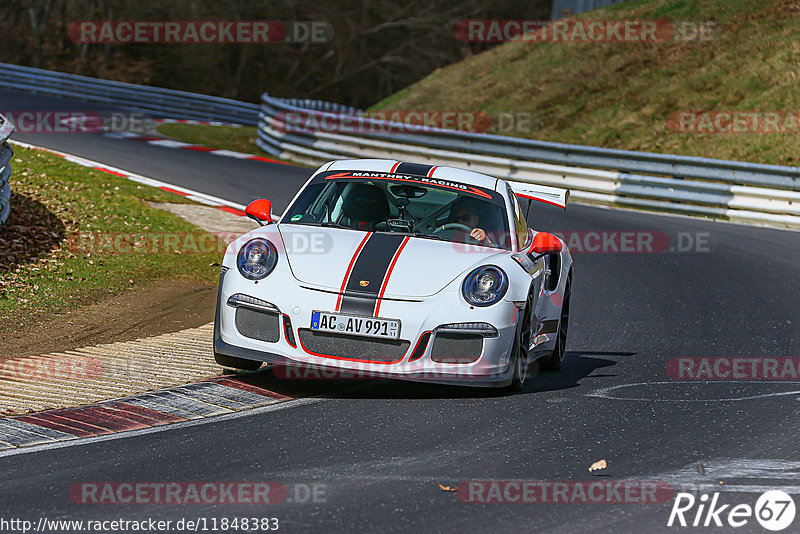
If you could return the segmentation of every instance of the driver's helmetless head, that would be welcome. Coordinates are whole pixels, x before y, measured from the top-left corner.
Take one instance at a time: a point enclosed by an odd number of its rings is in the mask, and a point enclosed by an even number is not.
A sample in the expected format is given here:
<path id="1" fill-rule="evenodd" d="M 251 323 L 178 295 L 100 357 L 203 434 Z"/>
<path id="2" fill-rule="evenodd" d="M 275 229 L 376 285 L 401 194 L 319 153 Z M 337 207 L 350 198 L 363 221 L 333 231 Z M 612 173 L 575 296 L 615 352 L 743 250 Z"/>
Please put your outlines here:
<path id="1" fill-rule="evenodd" d="M 478 224 L 479 218 L 477 213 L 469 211 L 464 208 L 459 208 L 452 211 L 450 217 L 451 222 L 455 222 L 463 224 L 470 227 L 473 227 Z"/>
<path id="2" fill-rule="evenodd" d="M 462 224 L 471 228 L 479 224 L 482 207 L 479 201 L 464 197 L 462 197 L 455 201 L 451 208 L 450 214 L 448 218 L 450 222 Z"/>

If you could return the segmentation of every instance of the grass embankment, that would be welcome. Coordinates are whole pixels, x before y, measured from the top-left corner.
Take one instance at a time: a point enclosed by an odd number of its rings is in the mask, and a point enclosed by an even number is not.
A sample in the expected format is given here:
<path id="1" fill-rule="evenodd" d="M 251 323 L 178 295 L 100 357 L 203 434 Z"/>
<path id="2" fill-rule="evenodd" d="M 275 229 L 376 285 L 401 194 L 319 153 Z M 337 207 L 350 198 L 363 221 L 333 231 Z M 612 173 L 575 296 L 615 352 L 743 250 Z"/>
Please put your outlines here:
<path id="1" fill-rule="evenodd" d="M 214 238 L 172 214 L 149 206 L 146 201 L 181 202 L 182 197 L 132 182 L 126 179 L 74 164 L 54 155 L 38 150 L 16 147 L 12 163 L 12 210 L 8 222 L 0 228 L 0 332 L 11 330 L 30 319 L 70 310 L 114 294 L 145 287 L 162 280 L 184 280 L 215 283 L 218 276 L 221 253 Z"/>
<path id="2" fill-rule="evenodd" d="M 783 133 L 678 133 L 667 126 L 671 114 L 682 111 L 718 111 L 793 112 L 800 118 L 800 94 L 797 90 L 800 74 L 800 1 L 791 0 L 653 0 L 622 3 L 580 15 L 579 19 L 632 20 L 713 21 L 715 32 L 710 40 L 655 42 L 613 42 L 597 43 L 513 41 L 437 71 L 375 106 L 373 110 L 437 110 L 497 113 L 521 113 L 533 115 L 535 128 L 504 133 L 536 139 L 634 150 L 660 152 L 789 165 L 800 165 L 800 119 L 796 128 L 782 128 Z"/>

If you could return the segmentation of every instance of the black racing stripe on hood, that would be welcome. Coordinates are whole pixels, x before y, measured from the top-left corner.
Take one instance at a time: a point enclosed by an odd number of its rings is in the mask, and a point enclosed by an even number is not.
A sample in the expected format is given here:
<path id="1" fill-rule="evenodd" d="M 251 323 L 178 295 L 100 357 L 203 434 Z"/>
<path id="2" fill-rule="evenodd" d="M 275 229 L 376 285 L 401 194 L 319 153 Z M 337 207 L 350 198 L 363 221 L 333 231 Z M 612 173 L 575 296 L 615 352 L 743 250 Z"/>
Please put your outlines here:
<path id="1" fill-rule="evenodd" d="M 406 236 L 376 233 L 371 236 L 364 246 L 355 263 L 346 286 L 339 311 L 346 313 L 352 313 L 362 315 L 372 315 L 374 310 L 382 283 L 393 258 Z"/>
<path id="2" fill-rule="evenodd" d="M 345 313 L 367 316 L 372 316 L 377 302 L 377 296 L 371 297 L 361 297 L 345 294 L 342 299 L 341 303 L 340 312 Z"/>

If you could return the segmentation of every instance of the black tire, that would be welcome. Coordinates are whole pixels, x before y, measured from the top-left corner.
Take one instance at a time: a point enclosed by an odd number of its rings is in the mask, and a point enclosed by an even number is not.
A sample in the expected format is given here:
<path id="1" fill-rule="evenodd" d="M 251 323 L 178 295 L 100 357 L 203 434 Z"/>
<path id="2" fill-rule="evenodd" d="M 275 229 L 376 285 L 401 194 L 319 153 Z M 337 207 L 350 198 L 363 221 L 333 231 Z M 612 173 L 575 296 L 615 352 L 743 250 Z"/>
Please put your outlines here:
<path id="1" fill-rule="evenodd" d="M 511 382 L 507 388 L 509 392 L 517 393 L 522 391 L 527 377 L 528 366 L 525 364 L 528 358 L 527 349 L 530 345 L 530 340 L 532 331 L 530 317 L 532 306 L 532 300 L 530 296 L 529 297 L 522 315 L 522 319 L 512 351 L 512 364 L 514 368 Z"/>
<path id="2" fill-rule="evenodd" d="M 541 371 L 556 371 L 561 368 L 563 361 L 565 352 L 569 322 L 569 311 L 571 292 L 571 284 L 572 272 L 570 271 L 566 282 L 562 307 L 557 333 L 556 344 L 552 353 L 546 358 L 541 360 Z"/>
<path id="3" fill-rule="evenodd" d="M 256 371 L 262 366 L 262 362 L 224 355 L 215 352 L 214 356 L 217 363 L 223 367 L 251 371 Z"/>

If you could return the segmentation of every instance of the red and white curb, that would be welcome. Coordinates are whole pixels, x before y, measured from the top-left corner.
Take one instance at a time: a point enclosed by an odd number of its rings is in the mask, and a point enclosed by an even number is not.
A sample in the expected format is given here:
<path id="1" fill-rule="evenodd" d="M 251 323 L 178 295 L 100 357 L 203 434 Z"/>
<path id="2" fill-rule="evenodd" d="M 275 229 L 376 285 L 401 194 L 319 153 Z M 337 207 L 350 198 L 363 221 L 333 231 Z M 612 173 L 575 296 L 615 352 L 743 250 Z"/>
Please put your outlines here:
<path id="1" fill-rule="evenodd" d="M 249 384 L 240 378 L 219 377 L 206 381 L 156 391 L 82 407 L 46 411 L 28 415 L 0 418 L 0 450 L 5 450 L 138 430 L 243 411 L 293 399 L 287 396 Z"/>
<path id="2" fill-rule="evenodd" d="M 221 126 L 236 127 L 241 127 L 244 125 L 237 123 L 232 123 L 216 121 L 195 120 L 181 119 L 157 118 L 152 121 L 158 124 L 170 123 L 201 125 Z"/>
<path id="3" fill-rule="evenodd" d="M 125 178 L 140 184 L 158 188 L 165 191 L 183 196 L 196 202 L 214 207 L 239 216 L 245 216 L 244 208 L 246 206 L 179 186 L 170 184 L 95 161 L 55 150 L 37 146 L 14 140 L 9 140 L 12 144 L 26 148 L 40 150 L 54 154 L 76 164 L 113 175 Z"/>
<path id="4" fill-rule="evenodd" d="M 140 141 L 152 146 L 156 146 L 164 148 L 182 149 L 205 153 L 216 156 L 229 157 L 237 159 L 259 161 L 279 164 L 284 165 L 293 165 L 289 163 L 261 156 L 233 151 L 227 150 L 210 148 L 203 145 L 198 145 L 161 137 L 155 137 L 128 132 L 115 132 L 102 134 L 106 137 L 117 139 Z"/>

